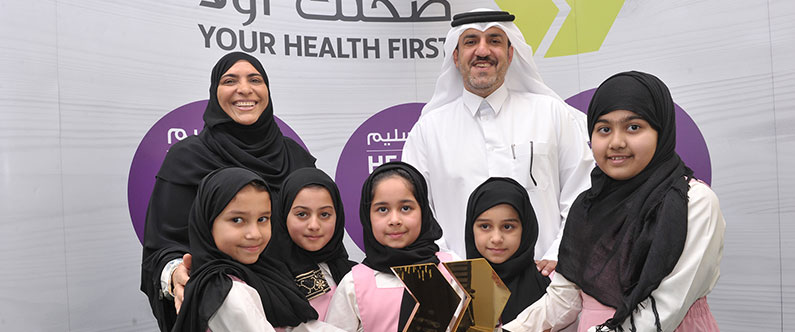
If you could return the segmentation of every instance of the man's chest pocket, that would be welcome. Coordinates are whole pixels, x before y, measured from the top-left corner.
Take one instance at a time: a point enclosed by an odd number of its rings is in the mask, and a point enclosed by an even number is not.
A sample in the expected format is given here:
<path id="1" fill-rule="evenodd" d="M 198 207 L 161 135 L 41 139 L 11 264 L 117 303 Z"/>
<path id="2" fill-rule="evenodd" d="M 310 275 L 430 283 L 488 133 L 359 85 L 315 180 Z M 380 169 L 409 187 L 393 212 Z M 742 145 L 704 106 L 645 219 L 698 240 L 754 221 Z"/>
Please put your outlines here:
<path id="1" fill-rule="evenodd" d="M 557 161 L 554 151 L 548 143 L 531 141 L 526 143 L 511 144 L 511 153 L 513 157 L 513 178 L 522 184 L 530 192 L 547 190 L 552 182 L 557 182 L 557 172 L 552 171 Z"/>

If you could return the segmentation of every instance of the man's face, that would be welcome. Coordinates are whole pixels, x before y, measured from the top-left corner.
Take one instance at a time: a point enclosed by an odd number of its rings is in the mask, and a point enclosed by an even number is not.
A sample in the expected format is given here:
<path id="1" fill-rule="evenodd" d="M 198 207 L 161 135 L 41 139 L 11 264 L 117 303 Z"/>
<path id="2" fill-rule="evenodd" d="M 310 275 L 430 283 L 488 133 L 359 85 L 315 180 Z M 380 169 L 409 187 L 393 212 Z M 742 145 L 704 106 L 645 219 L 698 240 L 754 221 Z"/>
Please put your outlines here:
<path id="1" fill-rule="evenodd" d="M 492 27 L 484 31 L 471 28 L 464 31 L 459 38 L 457 47 L 453 54 L 454 62 L 462 76 L 465 88 L 469 91 L 482 97 L 486 97 L 502 85 L 513 54 L 513 47 L 509 45 L 509 39 L 503 30 L 498 27 Z"/>

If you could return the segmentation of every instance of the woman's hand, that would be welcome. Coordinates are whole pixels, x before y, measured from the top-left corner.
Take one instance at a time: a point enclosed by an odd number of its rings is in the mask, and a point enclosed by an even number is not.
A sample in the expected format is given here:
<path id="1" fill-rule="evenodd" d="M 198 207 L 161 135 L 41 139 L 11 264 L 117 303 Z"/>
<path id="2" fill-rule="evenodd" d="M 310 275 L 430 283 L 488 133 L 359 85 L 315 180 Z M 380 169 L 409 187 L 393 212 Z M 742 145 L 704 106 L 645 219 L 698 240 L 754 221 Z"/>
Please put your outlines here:
<path id="1" fill-rule="evenodd" d="M 174 301 L 175 309 L 178 314 L 182 303 L 184 299 L 184 289 L 186 284 L 189 279 L 189 275 L 190 271 L 192 256 L 189 254 L 185 254 L 183 257 L 183 262 L 179 265 L 177 267 L 172 274 L 171 278 L 172 286 L 172 294 L 174 294 Z"/>

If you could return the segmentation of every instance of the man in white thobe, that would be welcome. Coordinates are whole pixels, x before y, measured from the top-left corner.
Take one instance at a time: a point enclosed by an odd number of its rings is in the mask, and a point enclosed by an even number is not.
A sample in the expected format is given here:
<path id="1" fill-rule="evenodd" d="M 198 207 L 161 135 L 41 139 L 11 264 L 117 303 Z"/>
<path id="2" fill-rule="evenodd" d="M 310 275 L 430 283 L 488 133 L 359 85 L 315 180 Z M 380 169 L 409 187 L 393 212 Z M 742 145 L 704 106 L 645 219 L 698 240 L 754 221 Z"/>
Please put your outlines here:
<path id="1" fill-rule="evenodd" d="M 446 55 L 433 97 L 423 109 L 421 117 L 412 129 L 404 146 L 402 160 L 411 164 L 422 172 L 428 183 L 431 204 L 445 234 L 439 245 L 465 258 L 464 231 L 466 204 L 472 191 L 489 177 L 509 177 L 515 179 L 527 189 L 539 223 L 539 234 L 535 249 L 536 262 L 543 275 L 548 275 L 556 266 L 558 246 L 569 208 L 576 197 L 590 186 L 589 174 L 595 165 L 589 148 L 584 114 L 569 106 L 541 80 L 532 57 L 532 49 L 527 45 L 509 13 L 489 10 L 476 10 L 455 16 L 444 46 Z"/>

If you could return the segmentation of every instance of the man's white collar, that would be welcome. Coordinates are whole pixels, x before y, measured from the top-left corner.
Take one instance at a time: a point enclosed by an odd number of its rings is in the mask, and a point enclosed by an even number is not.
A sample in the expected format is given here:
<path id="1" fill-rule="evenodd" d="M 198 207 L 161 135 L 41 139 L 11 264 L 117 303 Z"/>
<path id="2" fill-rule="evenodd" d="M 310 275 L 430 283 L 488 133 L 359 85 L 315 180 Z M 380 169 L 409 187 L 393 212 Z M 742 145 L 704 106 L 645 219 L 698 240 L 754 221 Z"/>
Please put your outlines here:
<path id="1" fill-rule="evenodd" d="M 485 100 L 496 114 L 498 115 L 508 97 L 508 91 L 504 83 L 496 90 L 486 97 L 484 98 L 464 89 L 462 97 L 465 107 L 475 117 L 481 103 Z"/>

